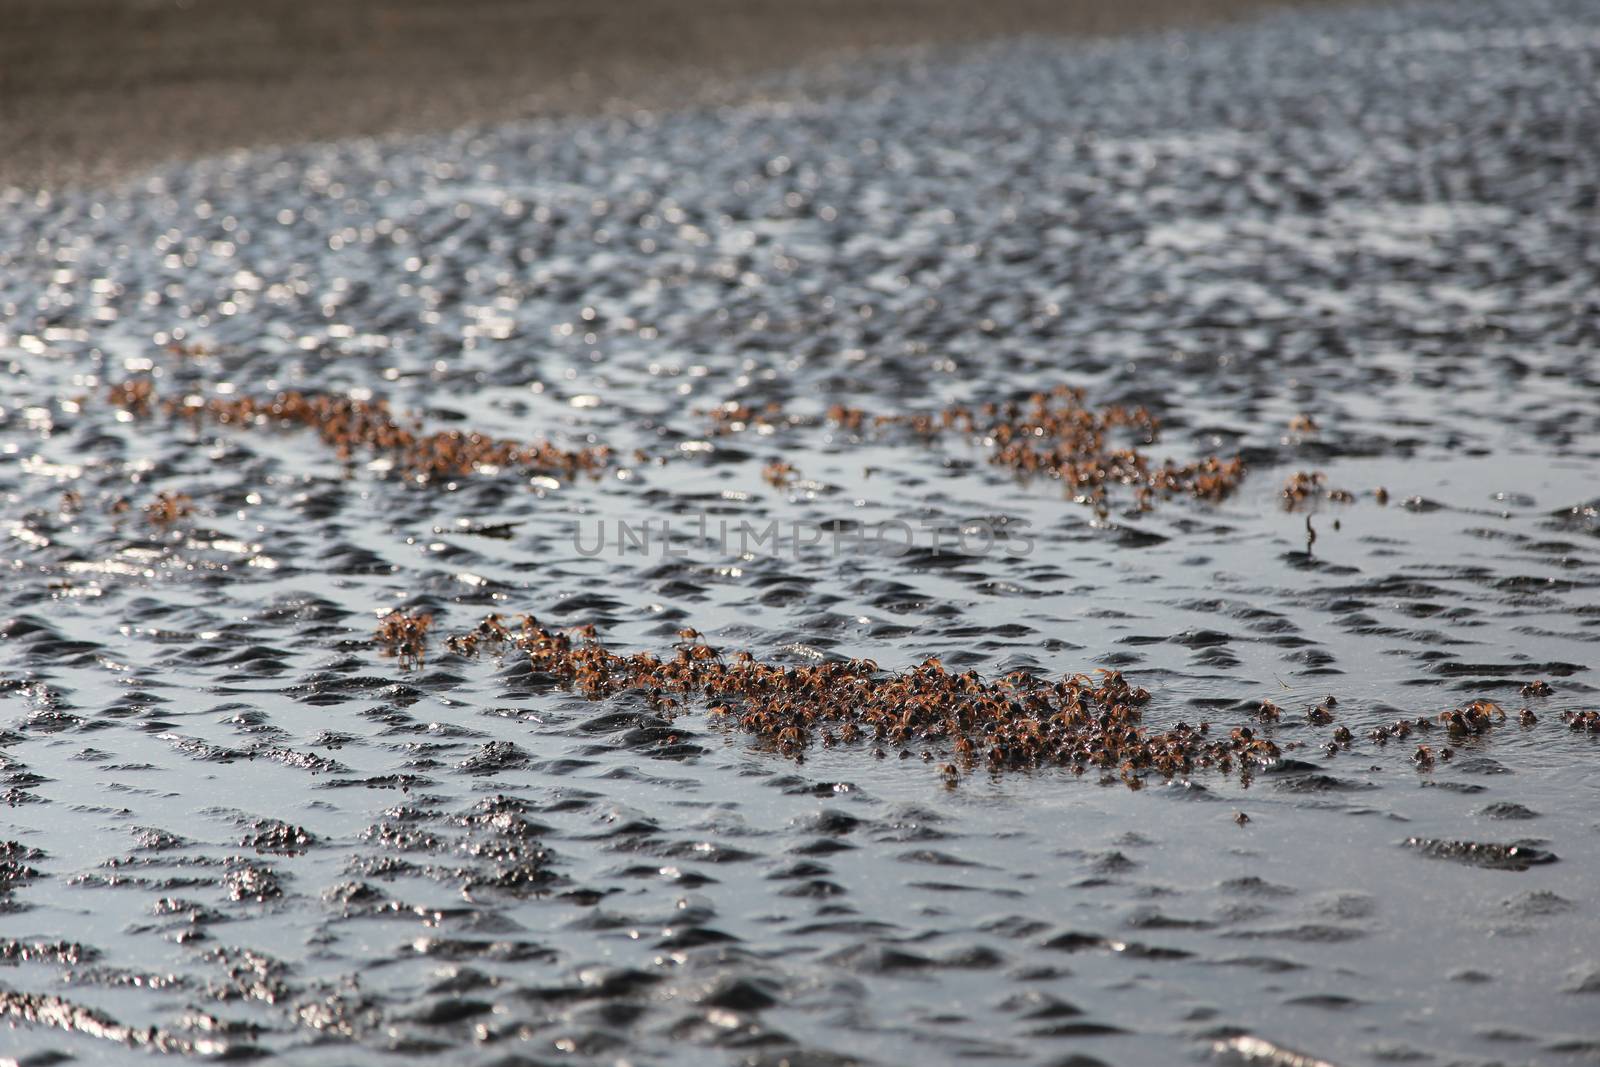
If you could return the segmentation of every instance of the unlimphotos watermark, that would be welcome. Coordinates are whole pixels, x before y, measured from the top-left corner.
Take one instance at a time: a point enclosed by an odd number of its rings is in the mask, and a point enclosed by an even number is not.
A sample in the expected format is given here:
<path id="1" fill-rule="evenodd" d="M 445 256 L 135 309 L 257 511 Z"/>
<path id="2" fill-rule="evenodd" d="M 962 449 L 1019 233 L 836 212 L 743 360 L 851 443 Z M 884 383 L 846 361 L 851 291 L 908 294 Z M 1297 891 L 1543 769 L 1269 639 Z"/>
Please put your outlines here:
<path id="1" fill-rule="evenodd" d="M 975 557 L 996 554 L 1018 557 L 1030 555 L 1036 543 L 1024 520 L 983 518 L 958 520 L 926 518 L 912 522 L 889 520 L 867 523 L 775 519 L 763 522 L 701 514 L 696 516 L 638 520 L 602 519 L 580 520 L 574 524 L 572 548 L 583 557 L 650 555 L 684 558 L 705 550 L 727 557 L 788 556 L 797 559 L 806 554 L 824 553 L 836 558 L 849 555 L 879 555 L 902 556 L 916 552 L 959 553 Z"/>

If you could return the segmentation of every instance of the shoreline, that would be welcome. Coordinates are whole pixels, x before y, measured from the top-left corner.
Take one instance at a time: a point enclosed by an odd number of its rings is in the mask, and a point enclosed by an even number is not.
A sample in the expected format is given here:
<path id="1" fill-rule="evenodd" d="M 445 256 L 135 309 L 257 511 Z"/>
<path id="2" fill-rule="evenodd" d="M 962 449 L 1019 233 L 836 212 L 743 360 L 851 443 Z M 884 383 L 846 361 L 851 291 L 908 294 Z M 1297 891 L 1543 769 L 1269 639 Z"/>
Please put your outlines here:
<path id="1" fill-rule="evenodd" d="M 811 62 L 893 47 L 951 45 L 1025 34 L 1098 36 L 1218 22 L 1294 6 L 1324 6 L 1348 0 L 1094 0 L 1066 5 L 1054 0 L 996 0 L 977 6 L 961 0 L 742 0 L 641 0 L 595 13 L 576 0 L 466 0 L 449 6 L 430 0 L 99 0 L 0 0 L 0 146 L 0 189 L 105 184 L 157 165 L 245 148 L 445 130 L 468 125 L 643 107 L 655 109 L 744 99 L 751 79 Z"/>

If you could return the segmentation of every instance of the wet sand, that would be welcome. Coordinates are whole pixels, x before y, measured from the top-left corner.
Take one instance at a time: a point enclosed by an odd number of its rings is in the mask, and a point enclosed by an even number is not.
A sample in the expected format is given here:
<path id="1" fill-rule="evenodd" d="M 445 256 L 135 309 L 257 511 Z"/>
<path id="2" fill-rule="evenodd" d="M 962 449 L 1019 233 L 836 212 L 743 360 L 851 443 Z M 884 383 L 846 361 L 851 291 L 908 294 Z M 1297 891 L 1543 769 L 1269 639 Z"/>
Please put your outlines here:
<path id="1" fill-rule="evenodd" d="M 0 0 L 0 185 L 103 180 L 147 164 L 250 146 L 435 129 L 528 116 L 747 97 L 749 75 L 868 47 L 964 42 L 1015 33 L 1106 34 L 1231 18 L 1307 0 L 994 0 L 976 4 L 961 0 L 644 0 L 607 4 L 568 0 L 327 0 Z"/>
<path id="2" fill-rule="evenodd" d="M 762 75 L 774 99 L 635 115 L 552 117 L 403 138 L 304 144 L 171 164 L 116 186 L 0 195 L 0 1055 L 35 1065 L 132 1060 L 149 1050 L 277 1064 L 377 1067 L 423 1057 L 459 1065 L 1140 1065 L 1592 1065 L 1600 1045 L 1600 821 L 1600 496 L 1600 277 L 1592 226 L 1600 185 L 1600 9 L 1586 0 L 1445 0 L 1394 7 L 1311 9 L 1183 34 L 1087 41 L 1037 36 Z"/>

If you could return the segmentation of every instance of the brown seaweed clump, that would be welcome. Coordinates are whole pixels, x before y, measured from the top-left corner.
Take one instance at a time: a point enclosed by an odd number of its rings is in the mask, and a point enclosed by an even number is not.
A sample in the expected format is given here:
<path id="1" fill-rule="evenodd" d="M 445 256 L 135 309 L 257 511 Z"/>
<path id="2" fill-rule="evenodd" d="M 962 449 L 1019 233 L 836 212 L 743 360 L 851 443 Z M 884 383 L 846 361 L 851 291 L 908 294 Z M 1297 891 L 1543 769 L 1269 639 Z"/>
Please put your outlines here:
<path id="1" fill-rule="evenodd" d="M 231 426 L 276 425 L 311 429 L 345 461 L 363 451 L 390 459 L 401 474 L 418 481 L 466 476 L 506 469 L 571 477 L 581 473 L 599 473 L 609 466 L 612 454 L 606 445 L 568 450 L 547 442 L 526 443 L 473 432 L 451 431 L 425 433 L 415 421 L 401 422 L 383 400 L 367 401 L 332 394 L 286 391 L 267 399 L 187 396 L 158 402 L 149 379 L 134 379 L 111 387 L 109 401 L 138 417 L 149 417 L 158 409 L 173 416 Z"/>
<path id="2" fill-rule="evenodd" d="M 1498 703 L 1479 698 L 1452 709 L 1439 713 L 1435 719 L 1420 717 L 1413 719 L 1399 719 L 1392 723 L 1378 726 L 1368 732 L 1367 737 L 1381 746 L 1392 740 L 1403 740 L 1414 734 L 1428 733 L 1438 724 L 1443 726 L 1451 737 L 1457 739 L 1484 734 L 1507 721 L 1507 713 Z M 1518 720 L 1525 726 L 1536 724 L 1537 719 L 1525 715 Z M 1417 762 L 1432 763 L 1430 759 Z"/>
<path id="3" fill-rule="evenodd" d="M 108 392 L 108 399 L 110 403 L 138 417 L 148 417 L 153 414 L 156 400 L 153 380 L 146 378 L 130 379 L 112 386 Z"/>
<path id="4" fill-rule="evenodd" d="M 1432 730 L 1434 725 L 1433 721 L 1423 716 L 1413 719 L 1401 718 L 1392 723 L 1380 725 L 1367 732 L 1367 737 L 1380 746 L 1384 746 L 1391 740 L 1402 740 L 1408 738 L 1414 733 L 1425 733 Z"/>
<path id="5" fill-rule="evenodd" d="M 1148 509 L 1156 497 L 1187 496 L 1216 501 L 1233 493 L 1246 470 L 1239 456 L 1226 461 L 1214 455 L 1183 464 L 1170 459 L 1157 462 L 1138 445 L 1154 443 L 1159 437 L 1159 420 L 1145 408 L 1116 405 L 1091 408 L 1082 389 L 1059 387 L 1047 393 L 1036 393 L 1025 402 L 950 408 L 939 415 L 939 427 L 974 435 L 995 446 L 991 461 L 1026 475 L 1038 475 L 1062 481 L 1077 500 L 1101 503 L 1108 488 L 1119 485 L 1133 488 L 1139 507 Z M 925 420 L 914 416 L 909 423 L 914 431 L 925 434 L 930 428 Z"/>
<path id="6" fill-rule="evenodd" d="M 1483 699 L 1477 699 L 1459 708 L 1440 713 L 1438 720 L 1445 725 L 1452 736 L 1474 735 L 1483 733 L 1506 720 L 1507 714 L 1499 704 Z"/>
<path id="7" fill-rule="evenodd" d="M 1586 731 L 1592 733 L 1600 733 L 1600 712 L 1592 710 L 1585 711 L 1574 711 L 1563 713 L 1562 719 L 1572 731 Z"/>
<path id="8" fill-rule="evenodd" d="M 711 436 L 720 436 L 752 430 L 769 433 L 783 425 L 800 425 L 806 421 L 783 413 L 781 405 L 775 402 L 767 404 L 759 410 L 737 402 L 726 402 L 703 413 L 709 416 L 711 423 Z"/>
<path id="9" fill-rule="evenodd" d="M 762 474 L 763 480 L 775 487 L 784 488 L 790 485 L 799 475 L 799 471 L 793 465 L 781 460 L 774 460 L 765 466 Z"/>
<path id="10" fill-rule="evenodd" d="M 433 622 L 433 615 L 425 613 L 410 613 L 394 610 L 381 618 L 374 639 L 384 650 L 385 655 L 396 657 L 401 661 L 401 665 L 408 668 L 420 666 L 424 662 L 426 647 L 426 636 Z"/>
<path id="11" fill-rule="evenodd" d="M 158 494 L 156 499 L 144 507 L 144 513 L 149 522 L 159 527 L 168 527 L 193 514 L 193 502 L 187 494 L 164 491 Z"/>
<path id="12" fill-rule="evenodd" d="M 924 440 L 951 433 L 978 438 L 993 449 L 990 461 L 1025 476 L 1045 477 L 1063 482 L 1076 500 L 1102 506 L 1108 491 L 1119 486 L 1133 489 L 1138 507 L 1148 509 L 1158 497 L 1182 495 L 1217 501 L 1234 492 L 1246 471 L 1240 457 L 1225 460 L 1213 455 L 1186 463 L 1154 459 L 1142 446 L 1154 443 L 1159 437 L 1159 420 L 1145 408 L 1110 405 L 1098 408 L 1088 405 L 1083 389 L 1059 386 L 1018 401 L 955 406 L 934 412 L 888 415 L 836 404 L 827 411 L 827 421 L 851 433 L 891 427 L 903 427 Z M 809 420 L 784 414 L 775 404 L 758 411 L 732 401 L 712 411 L 714 434 L 804 424 Z"/>
<path id="13" fill-rule="evenodd" d="M 1136 788 L 1147 774 L 1177 777 L 1202 768 L 1246 770 L 1278 760 L 1278 746 L 1245 728 L 1214 738 L 1207 723 L 1152 733 L 1140 725 L 1140 709 L 1150 698 L 1116 671 L 1100 671 L 1095 679 L 1079 674 L 1053 681 L 1020 671 L 989 680 L 972 671 L 952 673 L 933 657 L 908 670 L 889 673 L 870 660 L 852 659 L 797 667 L 762 661 L 747 652 L 726 654 L 692 637 L 679 644 L 669 659 L 649 653 L 618 654 L 601 645 L 588 627 L 576 634 L 548 629 L 528 615 L 513 624 L 490 615 L 473 630 L 447 641 L 452 651 L 470 656 L 485 648 L 513 647 L 527 656 L 533 669 L 592 699 L 633 690 L 660 712 L 671 714 L 687 700 L 703 704 L 710 715 L 767 741 L 786 754 L 799 759 L 810 744 L 870 743 L 878 749 L 923 747 L 925 758 L 950 758 L 946 778 L 982 765 L 996 771 L 1059 766 L 1118 775 Z"/>
<path id="14" fill-rule="evenodd" d="M 1349 490 L 1327 487 L 1325 473 L 1318 471 L 1301 471 L 1293 474 L 1286 482 L 1280 494 L 1286 509 L 1291 511 L 1304 504 L 1317 499 L 1325 499 L 1337 503 L 1353 503 L 1356 497 Z"/>

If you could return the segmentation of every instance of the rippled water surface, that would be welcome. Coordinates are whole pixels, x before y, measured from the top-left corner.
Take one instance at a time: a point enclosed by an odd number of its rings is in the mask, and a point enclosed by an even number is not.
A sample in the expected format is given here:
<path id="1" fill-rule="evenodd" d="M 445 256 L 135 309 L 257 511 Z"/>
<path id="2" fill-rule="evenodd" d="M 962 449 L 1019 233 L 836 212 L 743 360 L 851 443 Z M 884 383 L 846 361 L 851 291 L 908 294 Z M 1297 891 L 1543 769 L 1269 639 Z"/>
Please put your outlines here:
<path id="1" fill-rule="evenodd" d="M 1583 1063 L 1600 1058 L 1599 740 L 1563 720 L 1592 709 L 1600 565 L 1600 7 L 1510 0 L 1299 14 L 1219 31 L 1105 43 L 1019 41 L 782 79 L 759 107 L 473 130 L 427 139 L 290 148 L 180 166 L 112 191 L 7 195 L 0 217 L 0 489 L 5 495 L 0 953 L 0 1051 L 29 1063 L 227 1051 L 338 1065 L 427 1052 L 453 1063 L 1164 1063 L 1292 1049 L 1334 1063 Z M 954 756 L 935 743 L 810 745 L 797 757 L 685 704 L 675 715 L 630 692 L 593 702 L 532 672 L 516 650 L 463 658 L 443 645 L 491 612 L 595 629 L 611 649 L 670 653 L 688 627 L 714 648 L 800 666 L 835 657 L 1052 676 L 1112 667 L 1151 692 L 1144 726 L 1250 727 L 1280 747 L 1271 766 L 1123 780 L 1115 767 L 940 771 Z M 1080 502 L 1050 477 L 1016 478 L 981 440 L 827 419 L 834 404 L 892 416 L 1021 398 L 1060 383 L 1160 416 L 1154 459 L 1242 455 L 1249 475 L 1227 499 Z M 109 386 L 142 379 L 167 399 L 364 391 L 426 427 L 615 450 L 598 478 L 491 469 L 420 484 L 367 450 L 342 455 L 305 430 L 137 416 L 107 402 Z M 915 544 L 754 546 L 686 536 L 698 516 L 759 529 L 908 530 Z M 1480 734 L 1423 729 L 1379 744 L 1369 732 L 1482 698 L 1507 711 Z M 579 553 L 573 536 L 647 521 L 679 529 L 672 551 Z M 373 629 L 391 608 L 435 616 L 421 666 L 383 655 Z M 717 434 L 707 410 L 729 401 L 778 410 L 766 425 Z M 975 551 L 955 535 L 978 527 L 1029 536 L 1031 551 Z M 1326 480 L 1293 509 L 1281 491 L 1302 470 Z"/>

